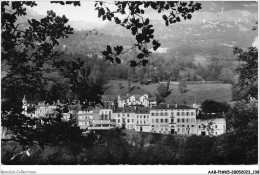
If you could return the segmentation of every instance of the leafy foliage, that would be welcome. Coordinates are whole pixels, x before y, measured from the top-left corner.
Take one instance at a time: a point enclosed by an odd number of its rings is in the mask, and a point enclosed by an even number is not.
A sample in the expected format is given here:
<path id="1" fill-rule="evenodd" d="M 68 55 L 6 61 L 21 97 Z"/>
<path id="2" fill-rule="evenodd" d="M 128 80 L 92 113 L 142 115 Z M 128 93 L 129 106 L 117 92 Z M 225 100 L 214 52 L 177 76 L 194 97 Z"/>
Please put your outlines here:
<path id="1" fill-rule="evenodd" d="M 162 97 L 166 97 L 168 94 L 167 88 L 166 85 L 161 83 L 158 87 L 157 89 L 158 95 Z"/>
<path id="2" fill-rule="evenodd" d="M 233 99 L 236 100 L 242 100 L 240 99 L 249 100 L 251 96 L 251 98 L 259 99 L 258 98 L 257 96 L 258 92 L 258 49 L 254 47 L 250 47 L 249 46 L 248 51 L 243 51 L 242 49 L 238 48 L 234 48 L 234 54 L 238 56 L 238 60 L 242 63 L 237 67 L 237 71 L 239 74 L 239 79 L 237 84 L 234 84 L 233 89 Z"/>
<path id="3" fill-rule="evenodd" d="M 206 100 L 202 102 L 201 107 L 201 108 L 204 113 L 221 113 L 229 111 L 230 107 L 228 103 L 226 102 L 219 102 L 212 100 Z"/>
<path id="4" fill-rule="evenodd" d="M 132 35 L 135 36 L 136 43 L 129 49 L 124 51 L 123 46 L 116 46 L 112 52 L 112 48 L 108 45 L 106 50 L 102 52 L 106 59 L 112 62 L 117 61 L 115 62 L 120 63 L 120 59 L 118 56 L 125 53 L 130 50 L 137 47 L 140 52 L 137 56 L 138 60 L 131 60 L 130 65 L 134 67 L 138 65 L 142 65 L 145 66 L 148 62 L 147 58 L 151 52 L 147 49 L 147 44 L 151 42 L 154 52 L 159 48 L 161 44 L 154 37 L 154 31 L 153 26 L 150 22 L 149 18 L 145 18 L 141 15 L 144 15 L 147 8 L 151 8 L 159 13 L 170 10 L 169 15 L 163 15 L 162 17 L 165 22 L 166 27 L 170 24 L 180 22 L 182 17 L 185 21 L 187 19 L 191 19 L 192 15 L 190 14 L 202 8 L 200 3 L 186 2 L 175 2 L 165 1 L 167 2 L 160 1 L 156 2 L 150 1 L 138 1 L 140 2 L 132 1 L 117 1 L 113 4 L 116 6 L 116 10 L 112 11 L 109 7 L 106 6 L 106 2 L 99 1 L 101 2 L 96 2 L 95 6 L 98 13 L 98 17 L 104 20 L 114 21 L 116 24 L 120 25 L 128 30 L 131 30 Z M 123 16 L 120 20 L 119 15 Z"/>
<path id="5" fill-rule="evenodd" d="M 2 118 L 1 116 L 2 125 L 12 132 L 14 135 L 13 139 L 19 142 L 23 145 L 39 145 L 43 150 L 46 145 L 64 145 L 74 147 L 80 146 L 82 144 L 92 144 L 87 142 L 86 138 L 82 136 L 82 132 L 76 124 L 76 120 L 72 115 L 69 121 L 64 120 L 63 115 L 68 109 L 68 104 L 58 107 L 53 115 L 47 116 L 44 118 L 34 118 L 28 117 L 22 113 L 23 110 L 21 101 L 24 94 L 28 101 L 43 100 L 47 103 L 52 103 L 60 98 L 60 94 L 66 89 L 66 83 L 62 82 L 48 75 L 52 71 L 60 74 L 59 78 L 63 79 L 68 78 L 71 90 L 78 98 L 84 107 L 91 105 L 93 106 L 100 102 L 101 84 L 97 85 L 98 70 L 94 69 L 92 77 L 84 66 L 85 62 L 79 58 L 65 61 L 60 58 L 62 52 L 57 49 L 61 38 L 68 38 L 74 29 L 67 25 L 68 20 L 65 16 L 59 17 L 52 11 L 47 11 L 47 16 L 38 21 L 35 19 L 28 20 L 28 27 L 21 26 L 17 21 L 17 16 L 22 16 L 26 15 L 26 6 L 32 7 L 38 5 L 34 2 L 7 2 L 3 1 L 1 4 L 2 26 L 1 24 L 2 34 L 2 41 L 1 39 L 2 48 L 1 52 L 2 56 L 2 61 L 9 67 L 7 75 L 2 79 Z M 55 82 L 48 91 L 47 87 L 51 82 Z M 66 2 L 66 4 L 79 4 L 75 2 Z"/>

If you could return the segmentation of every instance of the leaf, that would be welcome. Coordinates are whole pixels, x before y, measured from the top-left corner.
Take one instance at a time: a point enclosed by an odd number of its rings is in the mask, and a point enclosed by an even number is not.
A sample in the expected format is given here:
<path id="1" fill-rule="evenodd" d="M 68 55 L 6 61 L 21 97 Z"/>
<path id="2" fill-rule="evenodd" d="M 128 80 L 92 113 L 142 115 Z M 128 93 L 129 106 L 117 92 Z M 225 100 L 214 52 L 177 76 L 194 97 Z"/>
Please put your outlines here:
<path id="1" fill-rule="evenodd" d="M 136 61 L 132 60 L 130 62 L 130 66 L 132 67 L 136 67 L 137 65 Z"/>
<path id="2" fill-rule="evenodd" d="M 154 51 L 156 51 L 161 44 L 157 41 L 156 40 L 152 40 L 154 41 L 152 42 Z"/>
<path id="3" fill-rule="evenodd" d="M 120 24 L 121 22 L 121 21 L 118 17 L 114 17 L 114 22 L 115 20 L 116 24 Z"/>
<path id="4" fill-rule="evenodd" d="M 131 28 L 132 32 L 132 35 L 136 35 L 137 31 L 137 27 L 133 27 Z"/>
<path id="5" fill-rule="evenodd" d="M 144 54 L 142 53 L 141 53 L 137 55 L 138 60 L 139 59 L 143 59 L 144 58 Z"/>
<path id="6" fill-rule="evenodd" d="M 121 62 L 121 59 L 117 57 L 115 59 L 118 64 L 122 63 Z"/>
<path id="7" fill-rule="evenodd" d="M 149 23 L 149 18 L 147 18 L 144 23 L 144 25 L 148 25 Z"/>
<path id="8" fill-rule="evenodd" d="M 123 47 L 121 46 L 116 46 L 118 47 L 114 47 L 114 51 L 115 50 L 117 55 L 121 54 L 121 53 L 123 49 Z"/>
<path id="9" fill-rule="evenodd" d="M 180 17 L 178 17 L 180 16 L 176 17 L 176 21 L 179 22 L 180 22 Z"/>
<path id="10" fill-rule="evenodd" d="M 189 13 L 187 16 L 188 19 L 191 19 L 192 17 L 191 13 L 190 15 Z"/>
<path id="11" fill-rule="evenodd" d="M 165 21 L 169 20 L 167 19 L 169 18 L 165 15 L 162 16 Z"/>
<path id="12" fill-rule="evenodd" d="M 149 61 L 146 59 L 144 60 L 142 60 L 142 66 L 146 66 Z"/>
<path id="13" fill-rule="evenodd" d="M 112 54 L 112 50 L 110 46 L 111 45 L 107 45 L 107 52 L 108 54 Z"/>

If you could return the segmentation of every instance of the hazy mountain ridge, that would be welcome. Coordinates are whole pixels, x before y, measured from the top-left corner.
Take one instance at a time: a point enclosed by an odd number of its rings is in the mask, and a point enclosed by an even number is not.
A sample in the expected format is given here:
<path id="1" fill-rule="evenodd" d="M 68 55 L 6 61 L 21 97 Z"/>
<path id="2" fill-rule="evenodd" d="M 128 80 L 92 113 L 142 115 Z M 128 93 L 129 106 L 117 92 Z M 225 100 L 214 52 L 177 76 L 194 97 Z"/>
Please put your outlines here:
<path id="1" fill-rule="evenodd" d="M 226 53 L 224 57 L 232 57 L 232 48 L 236 46 L 244 48 L 252 45 L 255 41 L 257 37 L 257 31 L 252 31 L 252 28 L 257 20 L 257 4 L 253 2 L 232 2 L 202 2 L 202 8 L 200 11 L 193 13 L 193 16 L 191 20 L 183 20 L 179 23 L 168 26 L 166 27 L 162 18 L 163 13 L 158 14 L 158 13 L 148 9 L 147 14 L 143 17 L 149 17 L 151 22 L 154 26 L 155 32 L 155 38 L 160 40 L 161 45 L 161 50 L 170 54 L 174 53 L 176 56 L 176 52 L 193 55 L 198 53 L 215 55 L 216 50 L 224 50 L 220 52 Z M 76 47 L 79 45 L 87 45 L 94 48 L 96 44 L 99 52 L 106 47 L 107 44 L 114 45 L 122 45 L 126 46 L 133 42 L 134 38 L 131 34 L 131 31 L 125 29 L 121 26 L 111 22 L 104 24 L 82 21 L 73 21 L 69 20 L 69 24 L 77 31 L 94 29 L 95 28 L 101 33 L 107 36 L 100 35 L 86 38 L 85 36 L 77 37 L 77 41 L 73 42 Z M 43 17 L 32 10 L 28 9 L 26 17 L 19 19 L 21 23 L 26 23 L 28 19 L 34 18 L 39 19 Z M 130 41 L 125 42 L 119 41 L 123 38 Z M 65 45 L 68 44 L 72 45 L 72 43 L 65 43 Z"/>

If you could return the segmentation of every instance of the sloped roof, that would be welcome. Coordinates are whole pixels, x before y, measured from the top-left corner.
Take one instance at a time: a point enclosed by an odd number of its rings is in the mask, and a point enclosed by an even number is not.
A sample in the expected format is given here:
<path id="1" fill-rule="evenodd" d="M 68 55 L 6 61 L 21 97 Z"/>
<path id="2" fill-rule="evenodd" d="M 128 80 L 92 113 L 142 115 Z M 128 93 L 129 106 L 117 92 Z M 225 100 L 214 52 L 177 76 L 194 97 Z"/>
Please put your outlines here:
<path id="1" fill-rule="evenodd" d="M 123 113 L 134 113 L 135 111 L 133 107 L 119 107 L 115 110 L 113 111 L 116 113 L 120 113 L 118 112 Z"/>
<path id="2" fill-rule="evenodd" d="M 150 108 L 148 107 L 138 107 L 135 112 L 136 113 L 145 114 L 150 113 Z"/>
<path id="3" fill-rule="evenodd" d="M 125 96 L 121 96 L 119 97 L 123 100 L 126 100 L 132 96 L 134 96 L 136 100 L 137 99 L 141 99 L 139 98 L 147 93 L 143 93 L 145 94 L 128 94 Z"/>
<path id="4" fill-rule="evenodd" d="M 152 107 L 152 109 L 196 109 L 185 105 L 178 105 L 180 104 L 175 105 L 171 105 L 164 103 L 162 104 L 161 104 L 157 106 Z"/>
<path id="5" fill-rule="evenodd" d="M 103 102 L 104 101 L 113 101 L 117 99 L 117 95 L 102 95 Z"/>

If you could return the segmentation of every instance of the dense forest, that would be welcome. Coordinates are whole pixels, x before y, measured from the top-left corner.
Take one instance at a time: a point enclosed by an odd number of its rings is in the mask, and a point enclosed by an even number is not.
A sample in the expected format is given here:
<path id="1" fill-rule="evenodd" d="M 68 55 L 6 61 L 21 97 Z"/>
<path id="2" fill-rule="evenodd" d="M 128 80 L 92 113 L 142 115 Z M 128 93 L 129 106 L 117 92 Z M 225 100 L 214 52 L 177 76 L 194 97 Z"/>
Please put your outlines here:
<path id="1" fill-rule="evenodd" d="M 184 48 L 180 48 L 187 54 L 178 54 L 177 56 L 169 50 L 169 53 L 152 53 L 149 57 L 149 64 L 144 67 L 136 67 L 134 71 L 126 72 L 129 68 L 129 61 L 137 56 L 137 51 L 133 50 L 122 56 L 122 64 L 109 64 L 102 69 L 101 70 L 105 79 L 124 79 L 126 80 L 131 76 L 130 73 L 134 74 L 138 77 L 146 77 L 150 79 L 154 82 L 159 81 L 168 80 L 169 78 L 173 81 L 179 81 L 180 77 L 187 79 L 187 81 L 219 81 L 225 83 L 234 83 L 237 79 L 237 74 L 235 70 L 238 63 L 231 58 L 227 60 L 218 55 L 220 51 L 216 51 L 211 57 L 207 58 L 207 64 L 203 65 L 195 60 L 194 56 L 186 53 Z M 100 64 L 95 61 L 98 59 L 102 60 L 101 52 L 106 47 L 105 43 L 109 43 L 113 46 L 114 43 L 118 43 L 122 45 L 130 47 L 132 40 L 130 37 L 124 37 L 106 34 L 98 31 L 98 29 L 85 31 L 83 30 L 76 32 L 67 39 L 61 41 L 61 45 L 66 50 L 64 54 L 73 57 L 79 56 L 85 58 L 88 62 L 92 62 L 92 64 Z"/>

